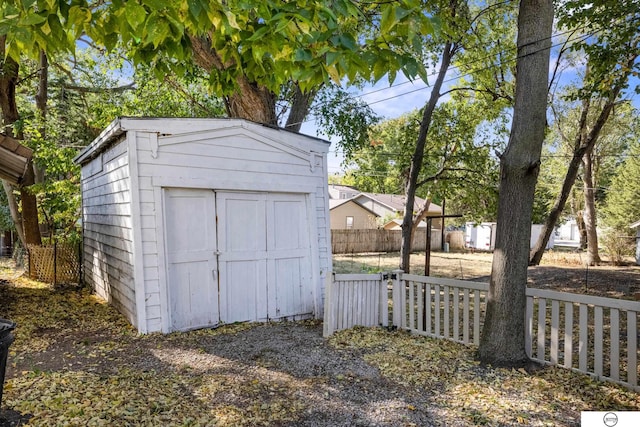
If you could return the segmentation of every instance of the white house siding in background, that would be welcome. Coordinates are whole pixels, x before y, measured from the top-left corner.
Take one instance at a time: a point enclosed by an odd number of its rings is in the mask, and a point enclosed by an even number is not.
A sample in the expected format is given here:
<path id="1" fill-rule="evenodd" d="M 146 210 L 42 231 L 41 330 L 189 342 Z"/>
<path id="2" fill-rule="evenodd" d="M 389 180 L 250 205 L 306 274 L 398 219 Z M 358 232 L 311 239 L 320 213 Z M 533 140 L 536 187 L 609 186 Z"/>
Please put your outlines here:
<path id="1" fill-rule="evenodd" d="M 482 250 L 495 250 L 496 230 L 497 223 L 493 222 L 475 223 L 471 222 L 467 222 L 465 228 L 465 247 Z M 542 230 L 543 225 L 539 224 L 532 224 L 530 239 L 530 249 L 534 246 Z M 555 238 L 553 233 L 546 245 L 546 249 L 552 249 L 554 246 Z"/>
<path id="2" fill-rule="evenodd" d="M 302 316 L 321 316 L 325 278 L 331 273 L 331 262 L 326 159 L 329 142 L 236 119 L 145 119 L 123 118 L 115 121 L 75 159 L 82 167 L 85 278 L 101 296 L 115 304 L 141 332 L 184 330 L 243 320 L 260 320 Z"/>

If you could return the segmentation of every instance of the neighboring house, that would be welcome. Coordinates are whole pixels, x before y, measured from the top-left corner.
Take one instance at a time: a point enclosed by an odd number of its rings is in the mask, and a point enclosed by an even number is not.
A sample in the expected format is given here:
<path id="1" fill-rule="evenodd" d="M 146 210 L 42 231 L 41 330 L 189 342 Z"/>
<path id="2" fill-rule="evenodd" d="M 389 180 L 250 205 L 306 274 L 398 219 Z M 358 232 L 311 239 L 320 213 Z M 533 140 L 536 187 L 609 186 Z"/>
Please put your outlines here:
<path id="1" fill-rule="evenodd" d="M 402 220 L 403 219 L 393 219 L 388 222 L 381 227 L 386 230 L 401 230 Z M 423 229 L 427 226 L 425 221 L 423 221 L 419 223 L 418 227 L 419 229 Z"/>
<path id="2" fill-rule="evenodd" d="M 360 191 L 353 187 L 340 185 L 330 184 L 328 188 L 329 194 L 330 199 L 335 200 L 345 200 L 350 199 L 360 194 Z"/>
<path id="3" fill-rule="evenodd" d="M 330 212 L 330 227 L 332 230 L 351 229 L 376 229 L 378 215 L 372 211 L 350 199 L 345 200 L 335 199 L 329 200 Z"/>
<path id="4" fill-rule="evenodd" d="M 555 238 L 555 246 L 577 247 L 576 248 L 580 246 L 580 232 L 577 223 L 575 219 L 571 218 L 556 227 L 555 233 L 553 233 L 551 238 Z"/>
<path id="5" fill-rule="evenodd" d="M 630 228 L 636 229 L 636 264 L 640 266 L 640 221 L 638 221 L 630 225 Z"/>
<path id="6" fill-rule="evenodd" d="M 354 198 L 354 201 L 374 212 L 382 219 L 389 218 L 395 219 L 402 217 L 404 211 L 406 199 L 405 195 L 396 195 L 372 193 L 361 193 Z M 442 215 L 442 208 L 434 203 L 430 203 L 428 211 L 430 216 Z M 418 210 L 426 201 L 418 197 L 415 197 L 414 210 Z M 432 228 L 441 228 L 441 219 L 434 219 L 432 223 Z"/>
<path id="7" fill-rule="evenodd" d="M 322 317 L 325 281 L 332 269 L 328 212 L 327 169 L 328 142 L 315 138 L 238 119 L 146 119 L 122 118 L 115 121 L 74 159 L 82 166 L 81 177 L 83 217 L 83 257 L 84 279 L 97 293 L 115 306 L 142 333 L 186 330 L 244 321 Z"/>

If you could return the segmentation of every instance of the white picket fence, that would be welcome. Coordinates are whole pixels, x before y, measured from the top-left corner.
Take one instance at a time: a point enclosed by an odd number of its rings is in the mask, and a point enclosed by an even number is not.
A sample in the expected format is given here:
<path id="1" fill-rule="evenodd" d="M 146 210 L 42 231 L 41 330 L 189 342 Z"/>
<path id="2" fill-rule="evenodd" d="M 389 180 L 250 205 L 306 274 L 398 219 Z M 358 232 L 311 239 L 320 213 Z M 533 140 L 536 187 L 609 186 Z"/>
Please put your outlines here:
<path id="1" fill-rule="evenodd" d="M 327 337 L 336 331 L 359 325 L 368 326 L 391 325 L 422 335 L 448 339 L 468 345 L 479 345 L 489 285 L 484 283 L 406 274 L 396 271 L 385 274 L 334 275 L 334 280 L 327 285 L 325 307 L 324 332 Z M 638 390 L 638 315 L 640 311 L 640 302 L 614 299 L 528 288 L 527 293 L 525 342 L 527 354 L 534 360 L 545 364 L 558 365 Z"/>

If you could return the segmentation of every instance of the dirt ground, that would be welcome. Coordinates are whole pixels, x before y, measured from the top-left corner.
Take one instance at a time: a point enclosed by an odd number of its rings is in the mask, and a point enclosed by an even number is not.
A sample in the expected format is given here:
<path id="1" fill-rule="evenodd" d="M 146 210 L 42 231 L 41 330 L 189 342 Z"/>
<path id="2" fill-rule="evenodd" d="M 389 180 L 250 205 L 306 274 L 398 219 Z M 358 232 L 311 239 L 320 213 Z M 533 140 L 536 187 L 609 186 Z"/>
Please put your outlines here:
<path id="1" fill-rule="evenodd" d="M 640 266 L 634 264 L 630 257 L 623 266 L 612 266 L 604 256 L 601 265 L 593 267 L 586 267 L 584 253 L 564 251 L 549 251 L 544 256 L 540 266 L 528 267 L 528 286 L 555 290 L 616 298 L 631 299 L 640 298 L 636 294 L 640 292 Z M 432 252 L 429 275 L 478 281 L 489 281 L 493 253 L 481 252 Z M 399 253 L 390 253 L 386 254 L 334 255 L 334 273 L 354 273 L 388 271 L 397 268 L 399 261 Z M 411 273 L 424 274 L 425 256 L 424 252 L 411 255 Z"/>

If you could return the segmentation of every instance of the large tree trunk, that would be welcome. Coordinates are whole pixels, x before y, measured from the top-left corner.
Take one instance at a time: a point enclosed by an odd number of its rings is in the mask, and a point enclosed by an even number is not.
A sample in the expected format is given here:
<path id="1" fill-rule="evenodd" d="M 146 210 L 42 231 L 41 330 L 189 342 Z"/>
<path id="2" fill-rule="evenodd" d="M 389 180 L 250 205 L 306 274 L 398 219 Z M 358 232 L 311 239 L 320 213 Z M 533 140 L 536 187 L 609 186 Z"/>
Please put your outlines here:
<path id="1" fill-rule="evenodd" d="M 540 158 L 546 125 L 547 94 L 552 23 L 553 19 L 553 0 L 522 0 L 519 7 L 515 101 L 510 139 L 505 152 L 501 157 L 501 175 L 496 240 L 485 320 L 478 353 L 480 360 L 497 366 L 524 366 L 530 362 L 525 349 L 525 316 L 527 272 L 532 212 L 535 186 L 540 167 Z"/>
<path id="2" fill-rule="evenodd" d="M 298 84 L 294 84 L 294 90 L 292 102 L 285 126 L 286 129 L 296 132 L 299 132 L 304 120 L 308 115 L 311 104 L 317 93 L 315 90 L 305 93 L 301 91 Z"/>
<path id="3" fill-rule="evenodd" d="M 23 215 L 22 220 L 24 232 L 24 238 L 27 245 L 31 244 L 38 245 L 42 244 L 39 226 L 37 202 L 35 195 L 30 191 L 29 186 L 35 184 L 35 176 L 33 164 L 30 160 L 25 171 L 24 183 L 20 187 L 20 196 Z"/>
<path id="4" fill-rule="evenodd" d="M 38 90 L 35 97 L 37 109 L 40 115 L 40 119 L 42 123 L 39 130 L 42 138 L 46 139 L 46 121 L 47 113 L 48 91 L 48 59 L 46 53 L 42 50 L 40 51 L 39 66 L 39 75 Z M 44 182 L 45 174 L 45 170 L 35 165 L 35 182 L 40 183 Z"/>
<path id="5" fill-rule="evenodd" d="M 2 68 L 0 68 L 0 108 L 2 112 L 2 120 L 6 134 L 21 139 L 21 132 L 16 132 L 13 125 L 19 120 L 19 114 L 16 99 L 16 89 L 18 81 L 18 77 L 19 65 L 8 56 L 2 63 Z M 23 234 L 17 233 L 22 240 L 23 245 L 34 243 L 35 244 L 41 244 L 41 237 L 38 222 L 38 216 L 37 203 L 35 195 L 26 190 L 26 187 L 33 184 L 35 179 L 33 166 L 30 161 L 27 166 L 24 179 L 20 189 L 21 199 L 22 215 L 21 220 L 12 216 L 13 220 L 17 219 L 19 222 L 15 223 L 15 227 L 23 230 Z M 0 36 L 0 57 L 4 57 L 5 49 L 5 42 L 6 38 Z M 3 185 L 7 194 L 8 198 L 12 198 L 14 194 L 9 194 L 6 190 L 11 187 Z"/>
<path id="6" fill-rule="evenodd" d="M 431 122 L 433 113 L 440 97 L 440 91 L 454 52 L 454 47 L 451 42 L 447 42 L 444 47 L 438 75 L 431 89 L 430 97 L 424 110 L 420 125 L 419 134 L 411 161 L 408 179 L 406 185 L 406 189 L 405 193 L 406 197 L 405 210 L 401 227 L 402 233 L 402 237 L 400 259 L 400 269 L 408 273 L 410 270 L 410 257 L 413 237 L 417 224 L 422 218 L 417 221 L 414 217 L 415 196 L 418 186 L 418 180 L 420 172 L 422 168 L 427 135 Z"/>
<path id="7" fill-rule="evenodd" d="M 598 249 L 598 239 L 596 227 L 597 223 L 595 201 L 595 193 L 592 163 L 592 148 L 583 156 L 583 168 L 584 172 L 582 177 L 585 202 L 584 219 L 585 228 L 587 239 L 587 265 L 592 266 L 599 265 L 601 261 Z"/>
<path id="8" fill-rule="evenodd" d="M 279 126 L 276 108 L 277 95 L 262 85 L 250 81 L 244 76 L 239 76 L 236 82 L 237 90 L 232 94 L 224 97 L 227 112 L 230 118 L 240 118 L 274 126 Z M 223 63 L 217 52 L 213 49 L 209 36 L 190 37 L 192 45 L 193 57 L 196 64 L 209 73 L 216 69 L 222 70 L 232 65 Z M 302 93 L 296 84 L 291 110 L 286 128 L 298 132 L 316 93 Z"/>

